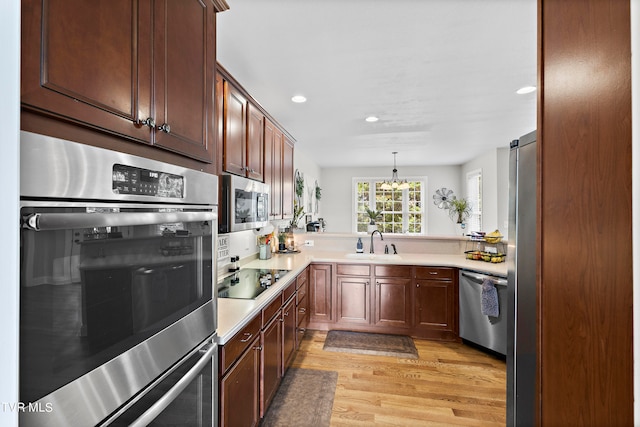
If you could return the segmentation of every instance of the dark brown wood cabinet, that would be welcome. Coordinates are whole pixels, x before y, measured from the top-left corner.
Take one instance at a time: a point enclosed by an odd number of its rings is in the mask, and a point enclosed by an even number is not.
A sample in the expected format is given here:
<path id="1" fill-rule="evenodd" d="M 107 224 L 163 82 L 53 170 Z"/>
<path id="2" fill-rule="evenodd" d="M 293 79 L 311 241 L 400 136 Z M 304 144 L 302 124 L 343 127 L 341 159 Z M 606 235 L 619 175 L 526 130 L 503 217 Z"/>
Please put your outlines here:
<path id="1" fill-rule="evenodd" d="M 414 292 L 414 328 L 422 337 L 447 340 L 458 340 L 458 295 L 457 276 L 455 268 L 435 267 L 417 267 L 416 272 Z"/>
<path id="2" fill-rule="evenodd" d="M 279 309 L 276 314 L 263 329 L 261 335 L 261 346 L 262 348 L 261 357 L 260 406 L 260 417 L 263 417 L 277 390 L 282 378 L 282 349 L 283 343 L 281 317 L 281 312 Z"/>
<path id="3" fill-rule="evenodd" d="M 296 310 L 296 300 L 295 295 L 292 295 L 288 302 L 283 306 L 282 311 L 283 341 L 283 354 L 282 359 L 283 365 L 282 370 L 284 373 L 292 361 L 295 355 L 296 345 L 296 331 L 297 327 Z"/>
<path id="4" fill-rule="evenodd" d="M 230 173 L 245 176 L 246 154 L 247 104 L 247 99 L 232 85 L 228 81 L 224 81 L 224 106 L 223 113 L 224 119 L 223 142 L 223 171 Z"/>
<path id="5" fill-rule="evenodd" d="M 309 306 L 310 310 L 309 315 L 309 319 L 310 323 L 319 322 L 334 323 L 333 306 L 332 302 L 333 298 L 333 289 L 332 264 L 311 264 L 309 272 Z"/>
<path id="6" fill-rule="evenodd" d="M 264 128 L 265 118 L 262 112 L 252 104 L 248 102 L 247 115 L 246 169 L 246 177 L 259 181 L 264 181 L 264 164 L 265 160 L 264 135 Z"/>
<path id="7" fill-rule="evenodd" d="M 215 7 L 210 2 L 166 0 L 129 2 L 120 0 L 87 3 L 79 0 L 59 1 L 24 0 L 22 4 L 22 53 L 21 100 L 23 108 L 131 140 L 157 146 L 203 162 L 213 162 L 214 138 L 213 105 L 215 58 Z"/>
<path id="8" fill-rule="evenodd" d="M 219 350 L 220 359 L 220 380 L 219 384 L 220 396 L 220 405 L 219 418 L 221 426 L 257 426 L 260 419 L 260 398 L 259 389 L 261 352 L 260 341 L 261 316 L 257 316 L 241 330 Z"/>
<path id="9" fill-rule="evenodd" d="M 336 322 L 340 324 L 358 324 L 369 325 L 371 316 L 370 314 L 371 300 L 370 286 L 371 282 L 371 266 L 367 264 L 336 264 Z"/>
<path id="10" fill-rule="evenodd" d="M 309 321 L 308 311 L 309 311 L 308 295 L 309 291 L 309 282 L 308 278 L 309 274 L 309 268 L 306 268 L 303 272 L 298 275 L 296 281 L 296 344 L 296 349 L 299 347 L 307 328 Z"/>
<path id="11" fill-rule="evenodd" d="M 335 263 L 337 264 L 310 264 L 310 328 L 324 330 L 336 329 L 397 334 L 406 334 L 421 338 L 450 341 L 458 341 L 458 292 L 457 269 L 445 267 L 427 267 L 404 265 Z"/>
<path id="12" fill-rule="evenodd" d="M 374 265 L 374 282 L 373 317 L 372 322 L 375 327 L 384 327 L 408 329 L 412 326 L 411 315 L 411 304 L 412 266 Z"/>
<path id="13" fill-rule="evenodd" d="M 282 156 L 282 188 L 281 190 L 282 218 L 292 218 L 294 211 L 294 142 L 284 136 Z"/>
<path id="14" fill-rule="evenodd" d="M 270 186 L 271 193 L 270 208 L 270 219 L 282 219 L 282 155 L 284 140 L 283 134 L 269 119 L 264 119 L 264 149 L 265 155 L 264 178 L 264 182 Z"/>

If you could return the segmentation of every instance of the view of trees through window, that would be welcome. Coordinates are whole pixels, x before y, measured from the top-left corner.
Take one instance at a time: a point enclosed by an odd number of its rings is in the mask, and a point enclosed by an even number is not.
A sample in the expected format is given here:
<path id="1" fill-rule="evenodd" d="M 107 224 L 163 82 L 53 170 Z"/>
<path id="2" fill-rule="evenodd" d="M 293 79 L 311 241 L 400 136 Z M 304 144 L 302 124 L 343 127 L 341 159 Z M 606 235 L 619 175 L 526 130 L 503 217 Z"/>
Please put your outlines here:
<path id="1" fill-rule="evenodd" d="M 370 220 L 365 208 L 381 213 L 375 221 L 378 230 L 384 233 L 399 233 L 424 234 L 425 230 L 424 223 L 424 181 L 420 180 L 409 181 L 409 188 L 402 190 L 385 190 L 381 188 L 384 181 L 380 179 L 364 179 L 355 181 L 356 219 L 355 228 L 357 232 L 367 232 Z"/>

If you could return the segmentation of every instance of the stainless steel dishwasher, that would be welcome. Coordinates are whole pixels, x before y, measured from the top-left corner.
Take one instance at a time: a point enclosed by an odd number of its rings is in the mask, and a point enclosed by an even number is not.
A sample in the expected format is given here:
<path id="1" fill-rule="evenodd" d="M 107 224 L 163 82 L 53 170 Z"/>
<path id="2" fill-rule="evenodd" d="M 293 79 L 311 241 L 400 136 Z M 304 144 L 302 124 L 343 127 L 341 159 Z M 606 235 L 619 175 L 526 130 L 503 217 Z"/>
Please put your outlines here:
<path id="1" fill-rule="evenodd" d="M 506 278 L 490 276 L 467 270 L 460 270 L 459 285 L 459 325 L 461 338 L 506 356 L 507 350 L 507 318 L 508 314 L 507 299 L 507 282 Z M 498 294 L 499 316 L 495 317 L 483 315 L 481 303 L 482 293 L 482 283 L 487 278 L 493 279 Z"/>

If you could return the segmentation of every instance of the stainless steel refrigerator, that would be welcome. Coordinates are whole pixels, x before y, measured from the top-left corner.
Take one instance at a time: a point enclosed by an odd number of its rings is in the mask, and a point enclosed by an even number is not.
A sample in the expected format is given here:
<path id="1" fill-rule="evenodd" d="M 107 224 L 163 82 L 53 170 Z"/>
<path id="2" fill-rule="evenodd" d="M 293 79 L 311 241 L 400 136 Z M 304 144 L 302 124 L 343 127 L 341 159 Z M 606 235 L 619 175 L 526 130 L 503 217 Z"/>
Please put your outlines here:
<path id="1" fill-rule="evenodd" d="M 537 314 L 536 265 L 537 153 L 536 132 L 534 131 L 511 142 L 509 165 L 509 220 L 507 261 L 508 275 L 508 308 L 511 312 L 508 317 L 507 329 L 507 426 L 527 426 L 535 424 L 536 414 L 536 400 Z"/>

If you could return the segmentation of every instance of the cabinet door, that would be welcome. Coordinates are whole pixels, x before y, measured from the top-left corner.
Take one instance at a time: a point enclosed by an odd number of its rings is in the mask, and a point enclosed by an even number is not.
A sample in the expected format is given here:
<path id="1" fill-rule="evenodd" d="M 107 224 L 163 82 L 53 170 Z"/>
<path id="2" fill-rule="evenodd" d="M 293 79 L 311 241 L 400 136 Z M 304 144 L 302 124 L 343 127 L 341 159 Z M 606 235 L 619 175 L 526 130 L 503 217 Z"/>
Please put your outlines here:
<path id="1" fill-rule="evenodd" d="M 457 295 L 455 282 L 447 280 L 423 280 L 417 279 L 415 287 L 415 311 L 414 315 L 416 328 L 423 331 L 434 331 L 434 337 L 446 339 L 456 339 L 458 334 L 457 319 Z"/>
<path id="2" fill-rule="evenodd" d="M 213 162 L 213 116 L 215 55 L 215 11 L 212 3 L 195 0 L 155 0 L 154 5 L 153 24 L 154 32 L 153 69 L 156 131 L 155 136 L 155 145 L 207 162 Z"/>
<path id="3" fill-rule="evenodd" d="M 296 343 L 296 298 L 294 295 L 283 308 L 282 316 L 283 332 L 283 374 L 293 360 L 295 355 Z"/>
<path id="4" fill-rule="evenodd" d="M 21 79 L 21 101 L 23 106 L 147 143 L 151 142 L 152 128 L 138 124 L 138 119 L 151 118 L 151 7 L 149 1 L 109 0 L 97 0 L 89 2 L 82 0 L 22 0 Z"/>
<path id="5" fill-rule="evenodd" d="M 257 426 L 260 419 L 259 410 L 260 406 L 259 395 L 259 378 L 260 356 L 259 339 L 258 336 L 237 362 L 222 379 L 220 383 L 220 426 Z"/>
<path id="6" fill-rule="evenodd" d="M 310 280 L 309 278 L 310 288 L 309 292 L 310 300 L 310 322 L 333 322 L 332 303 L 332 264 L 313 264 L 310 268 Z"/>
<path id="7" fill-rule="evenodd" d="M 245 176 L 246 134 L 246 116 L 247 100 L 231 85 L 225 81 L 224 84 L 224 114 L 223 167 L 224 171 L 235 174 Z"/>
<path id="8" fill-rule="evenodd" d="M 374 310 L 374 324 L 377 326 L 385 326 L 407 328 L 411 327 L 411 279 L 407 278 L 385 278 L 376 277 L 375 283 Z"/>
<path id="9" fill-rule="evenodd" d="M 281 196 L 282 186 L 282 154 L 283 134 L 268 119 L 264 119 L 264 126 L 265 156 L 265 164 L 264 171 L 265 183 L 270 184 L 270 217 L 273 219 L 282 219 L 282 200 Z"/>
<path id="10" fill-rule="evenodd" d="M 357 277 L 337 276 L 336 322 L 341 323 L 351 323 L 368 324 L 370 320 L 370 281 L 369 277 Z"/>
<path id="11" fill-rule="evenodd" d="M 265 119 L 263 114 L 254 106 L 248 102 L 247 115 L 247 150 L 246 159 L 247 157 L 246 174 L 247 177 L 258 181 L 264 181 L 264 125 Z"/>
<path id="12" fill-rule="evenodd" d="M 293 142 L 285 138 L 284 137 L 282 156 L 282 212 L 283 218 L 289 218 L 293 216 L 294 188 L 294 147 Z"/>
<path id="13" fill-rule="evenodd" d="M 261 379 L 260 417 L 263 417 L 279 386 L 282 376 L 282 335 L 281 314 L 279 312 L 263 330 L 261 336 L 262 340 Z"/>

